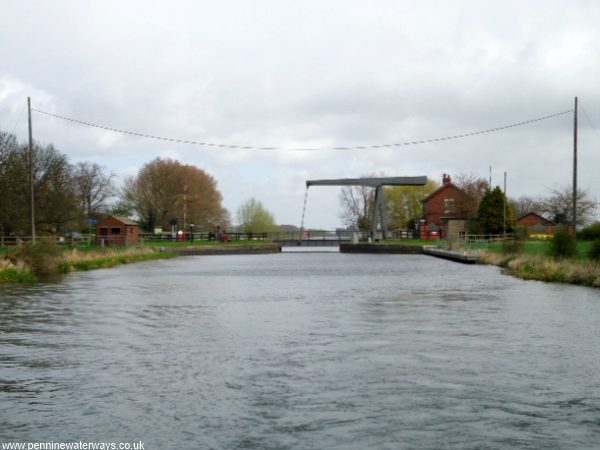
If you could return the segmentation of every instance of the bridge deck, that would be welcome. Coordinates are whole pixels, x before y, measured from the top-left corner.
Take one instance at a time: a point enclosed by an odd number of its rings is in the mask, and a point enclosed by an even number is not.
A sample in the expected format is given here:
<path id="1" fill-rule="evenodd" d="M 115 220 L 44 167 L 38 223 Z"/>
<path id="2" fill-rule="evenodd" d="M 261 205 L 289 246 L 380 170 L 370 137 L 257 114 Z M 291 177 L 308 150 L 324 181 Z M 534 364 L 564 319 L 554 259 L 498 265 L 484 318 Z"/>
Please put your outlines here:
<path id="1" fill-rule="evenodd" d="M 340 239 L 289 239 L 275 240 L 274 242 L 284 247 L 323 247 L 338 246 L 342 243 L 346 243 L 350 242 L 350 239 Z"/>

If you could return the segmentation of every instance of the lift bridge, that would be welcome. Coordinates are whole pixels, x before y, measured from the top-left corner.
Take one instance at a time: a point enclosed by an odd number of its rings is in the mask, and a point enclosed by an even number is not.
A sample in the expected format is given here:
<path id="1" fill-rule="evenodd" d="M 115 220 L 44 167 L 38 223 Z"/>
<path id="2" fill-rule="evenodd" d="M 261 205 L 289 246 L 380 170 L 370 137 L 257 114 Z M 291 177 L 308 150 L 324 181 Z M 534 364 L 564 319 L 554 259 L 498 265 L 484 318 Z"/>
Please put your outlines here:
<path id="1" fill-rule="evenodd" d="M 427 182 L 427 176 L 417 176 L 415 177 L 374 177 L 319 180 L 307 180 L 305 196 L 302 217 L 301 232 L 304 231 L 304 219 L 306 208 L 308 193 L 308 189 L 312 186 L 357 186 L 370 187 L 375 189 L 375 193 L 374 206 L 371 217 L 371 227 L 370 234 L 373 239 L 380 228 L 383 240 L 388 238 L 388 233 L 385 196 L 383 187 L 388 186 L 424 186 Z M 291 245 L 301 246 L 320 245 L 339 245 L 341 238 L 327 240 L 321 239 L 317 242 L 313 242 L 309 239 L 294 240 L 289 242 L 280 241 L 282 246 Z"/>

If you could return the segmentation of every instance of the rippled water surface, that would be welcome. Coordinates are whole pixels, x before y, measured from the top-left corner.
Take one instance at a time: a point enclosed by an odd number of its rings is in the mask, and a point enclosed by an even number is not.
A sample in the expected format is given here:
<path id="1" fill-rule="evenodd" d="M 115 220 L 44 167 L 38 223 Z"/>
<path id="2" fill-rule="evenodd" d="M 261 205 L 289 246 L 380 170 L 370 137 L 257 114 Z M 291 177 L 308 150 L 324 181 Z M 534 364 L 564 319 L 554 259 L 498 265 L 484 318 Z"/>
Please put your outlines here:
<path id="1" fill-rule="evenodd" d="M 471 267 L 423 256 L 322 254 L 186 257 L 69 275 L 57 284 L 13 287 L 0 286 L 0 441 L 144 441 L 146 449 L 247 449 L 600 448 L 600 290 L 520 281 L 502 275 L 493 267 Z"/>

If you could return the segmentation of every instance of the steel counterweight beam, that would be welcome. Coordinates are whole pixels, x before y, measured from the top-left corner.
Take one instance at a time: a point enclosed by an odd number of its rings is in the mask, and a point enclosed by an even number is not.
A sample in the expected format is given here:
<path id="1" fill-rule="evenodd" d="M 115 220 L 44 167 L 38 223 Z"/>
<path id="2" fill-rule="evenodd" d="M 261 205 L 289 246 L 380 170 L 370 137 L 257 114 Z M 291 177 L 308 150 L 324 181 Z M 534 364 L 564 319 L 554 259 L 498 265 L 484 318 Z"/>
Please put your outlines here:
<path id="1" fill-rule="evenodd" d="M 388 177 L 366 178 L 351 178 L 341 179 L 319 180 L 306 180 L 306 187 L 315 186 L 365 186 L 369 187 L 392 186 L 421 186 L 427 183 L 427 176 L 417 176 L 415 177 Z"/>

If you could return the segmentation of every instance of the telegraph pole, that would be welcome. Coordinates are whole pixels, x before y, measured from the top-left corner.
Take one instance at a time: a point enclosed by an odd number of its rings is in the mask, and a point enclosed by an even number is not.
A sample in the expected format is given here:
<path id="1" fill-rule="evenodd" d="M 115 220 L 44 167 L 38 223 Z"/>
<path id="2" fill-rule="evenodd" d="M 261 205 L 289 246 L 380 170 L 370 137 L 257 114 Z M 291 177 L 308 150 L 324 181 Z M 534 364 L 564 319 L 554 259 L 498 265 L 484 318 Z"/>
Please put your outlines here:
<path id="1" fill-rule="evenodd" d="M 34 167 L 33 148 L 32 129 L 31 110 L 31 106 L 30 97 L 27 98 L 28 108 L 28 122 L 29 144 L 29 161 L 30 195 L 30 210 L 31 232 L 32 243 L 35 243 L 36 239 L 35 218 L 35 214 L 34 210 L 35 206 L 34 193 Z"/>
<path id="2" fill-rule="evenodd" d="M 572 223 L 573 233 L 576 237 L 577 211 L 577 154 L 578 128 L 578 97 L 575 97 L 574 102 L 574 124 L 573 147 L 573 187 L 572 210 L 573 208 L 572 217 Z"/>
<path id="3" fill-rule="evenodd" d="M 504 175 L 504 195 L 503 216 L 503 232 L 504 236 L 506 235 L 507 215 L 507 202 L 506 189 L 507 177 L 507 173 L 505 170 Z"/>

